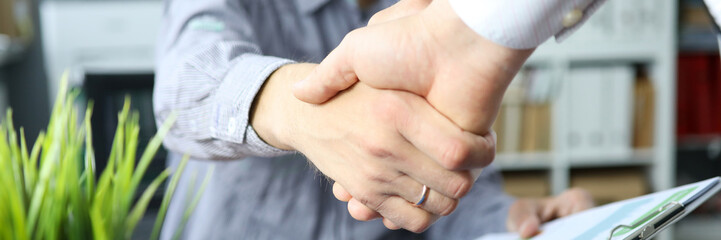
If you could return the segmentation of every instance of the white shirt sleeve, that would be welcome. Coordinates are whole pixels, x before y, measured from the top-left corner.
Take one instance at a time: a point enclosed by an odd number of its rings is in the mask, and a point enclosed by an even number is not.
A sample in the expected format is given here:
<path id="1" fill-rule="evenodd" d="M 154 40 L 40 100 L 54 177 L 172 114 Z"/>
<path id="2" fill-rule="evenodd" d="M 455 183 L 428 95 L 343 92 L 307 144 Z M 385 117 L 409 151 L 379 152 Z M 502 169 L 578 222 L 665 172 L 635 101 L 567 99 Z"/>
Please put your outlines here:
<path id="1" fill-rule="evenodd" d="M 536 47 L 552 36 L 559 42 L 565 39 L 585 22 L 606 0 L 449 0 L 452 7 L 457 14 L 469 27 L 482 36 L 498 44 L 517 49 L 527 49 Z"/>
<path id="2" fill-rule="evenodd" d="M 721 1 L 717 0 L 706 0 L 704 1 L 709 11 L 713 17 L 717 25 L 721 26 Z"/>

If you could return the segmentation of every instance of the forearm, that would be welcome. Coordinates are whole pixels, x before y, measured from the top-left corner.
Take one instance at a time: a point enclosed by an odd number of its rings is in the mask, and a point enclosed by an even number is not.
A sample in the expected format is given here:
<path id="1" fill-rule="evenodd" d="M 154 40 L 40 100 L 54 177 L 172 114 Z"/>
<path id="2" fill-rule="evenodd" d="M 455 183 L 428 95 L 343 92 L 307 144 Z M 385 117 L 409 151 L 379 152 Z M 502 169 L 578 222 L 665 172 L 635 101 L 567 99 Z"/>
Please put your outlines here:
<path id="1" fill-rule="evenodd" d="M 481 134 L 487 133 L 491 126 L 499 109 L 502 98 L 508 86 L 527 59 L 534 51 L 535 47 L 527 49 L 515 49 L 501 45 L 475 33 L 453 11 L 447 0 L 432 1 L 430 6 L 421 13 L 419 18 L 427 30 L 423 31 L 431 35 L 427 38 L 436 42 L 437 46 L 441 48 L 440 52 L 454 57 L 452 59 L 442 56 L 428 60 L 437 61 L 432 64 L 443 75 L 443 69 L 472 69 L 473 75 L 461 75 L 462 71 L 456 71 L 451 78 L 466 79 L 470 81 L 438 81 L 434 83 L 427 97 L 431 103 L 463 128 L 470 131 Z M 457 106 L 466 106 L 461 109 Z M 456 96 L 468 96 L 462 98 Z"/>
<path id="2" fill-rule="evenodd" d="M 251 24 L 245 15 L 245 10 L 231 0 L 211 0 L 205 1 L 181 0 L 169 0 L 162 27 L 158 46 L 154 95 L 154 107 L 156 119 L 161 122 L 172 112 L 178 113 L 178 119 L 164 140 L 165 147 L 173 151 L 189 154 L 196 159 L 229 160 L 243 158 L 249 156 L 276 156 L 285 152 L 267 145 L 258 137 L 249 123 L 249 112 L 257 92 L 272 72 L 291 61 L 262 54 L 254 39 Z"/>

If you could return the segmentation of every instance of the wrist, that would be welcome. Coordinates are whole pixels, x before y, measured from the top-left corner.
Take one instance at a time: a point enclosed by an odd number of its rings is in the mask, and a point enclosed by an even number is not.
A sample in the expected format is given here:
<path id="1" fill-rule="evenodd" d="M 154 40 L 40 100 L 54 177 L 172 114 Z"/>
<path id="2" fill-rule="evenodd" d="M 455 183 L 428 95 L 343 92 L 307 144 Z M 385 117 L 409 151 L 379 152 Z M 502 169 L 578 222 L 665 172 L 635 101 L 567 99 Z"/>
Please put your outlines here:
<path id="1" fill-rule="evenodd" d="M 536 49 L 514 49 L 503 46 L 493 42 L 478 34 L 465 23 L 457 14 L 450 4 L 449 0 L 435 0 L 425 9 L 418 15 L 423 27 L 422 31 L 444 52 L 449 53 L 462 53 L 453 56 L 464 56 L 468 63 L 486 67 L 489 63 L 493 64 L 493 68 L 487 67 L 483 71 L 497 71 L 492 75 L 500 77 L 506 82 L 509 82 L 532 53 Z"/>
<path id="2" fill-rule="evenodd" d="M 462 128 L 477 134 L 484 134 L 489 131 L 499 109 L 502 98 L 509 84 L 534 49 L 521 50 L 508 48 L 493 42 L 476 33 L 459 17 L 450 5 L 449 0 L 435 0 L 422 12 L 418 16 L 421 27 L 419 35 L 429 42 L 428 48 L 433 50 L 435 71 L 447 74 L 458 81 L 439 82 L 432 88 L 463 89 L 472 97 L 467 100 L 456 102 L 447 102 L 449 97 L 441 93 L 437 94 L 429 94 L 429 101 Z M 449 106 L 437 106 L 436 102 L 446 102 Z M 456 71 L 449 73 L 447 69 L 463 69 L 463 71 Z M 472 110 L 477 114 L 468 114 L 468 110 Z M 450 84 L 458 84 L 455 86 L 447 86 Z"/>
<path id="3" fill-rule="evenodd" d="M 263 141 L 274 147 L 285 150 L 296 150 L 293 129 L 298 126 L 293 123 L 300 113 L 301 109 L 299 106 L 300 102 L 292 95 L 291 88 L 292 84 L 302 79 L 312 71 L 314 65 L 310 64 L 289 64 L 279 68 L 270 75 L 256 97 L 251 114 L 251 124 Z"/>

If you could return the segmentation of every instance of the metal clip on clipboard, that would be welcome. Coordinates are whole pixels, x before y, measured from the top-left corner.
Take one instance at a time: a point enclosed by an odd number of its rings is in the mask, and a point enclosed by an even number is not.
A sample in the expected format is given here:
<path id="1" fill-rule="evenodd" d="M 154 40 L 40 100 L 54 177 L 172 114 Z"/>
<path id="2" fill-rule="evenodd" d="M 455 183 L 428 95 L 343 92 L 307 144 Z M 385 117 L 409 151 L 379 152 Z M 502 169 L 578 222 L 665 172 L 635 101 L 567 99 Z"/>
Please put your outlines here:
<path id="1" fill-rule="evenodd" d="M 649 239 L 659 232 L 667 227 L 671 223 L 685 212 L 685 208 L 683 204 L 675 201 L 669 203 L 657 210 L 654 214 L 650 214 L 633 225 L 619 225 L 612 229 L 607 240 L 611 240 L 614 236 L 615 232 L 620 229 L 627 229 L 631 230 L 636 228 L 643 224 L 646 224 L 624 239 L 625 240 L 644 240 Z"/>

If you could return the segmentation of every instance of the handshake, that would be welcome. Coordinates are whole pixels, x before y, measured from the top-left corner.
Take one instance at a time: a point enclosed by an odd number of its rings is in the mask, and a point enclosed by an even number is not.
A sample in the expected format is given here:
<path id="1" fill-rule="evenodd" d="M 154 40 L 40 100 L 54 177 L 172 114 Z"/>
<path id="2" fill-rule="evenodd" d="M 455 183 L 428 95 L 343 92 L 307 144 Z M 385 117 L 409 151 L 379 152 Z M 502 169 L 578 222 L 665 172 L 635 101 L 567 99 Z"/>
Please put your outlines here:
<path id="1" fill-rule="evenodd" d="M 271 75 L 256 100 L 251 122 L 261 138 L 271 145 L 283 149 L 301 151 L 324 174 L 335 181 L 332 192 L 339 200 L 348 202 L 348 210 L 355 219 L 365 221 L 378 218 L 390 229 L 404 228 L 414 232 L 422 232 L 442 216 L 451 214 L 470 189 L 483 168 L 494 160 L 496 138 L 491 128 L 507 86 L 534 49 L 511 49 L 486 40 L 471 29 L 455 14 L 447 0 L 404 0 L 372 17 L 368 26 L 349 33 L 335 50 L 320 64 L 291 64 L 280 68 Z M 533 202 L 518 201 L 509 214 L 510 229 L 534 234 L 541 222 L 561 212 L 568 214 L 589 207 L 583 204 L 562 206 L 557 202 L 589 198 L 582 191 L 572 191 L 555 199 Z M 544 211 L 544 215 L 528 224 L 520 215 Z"/>

